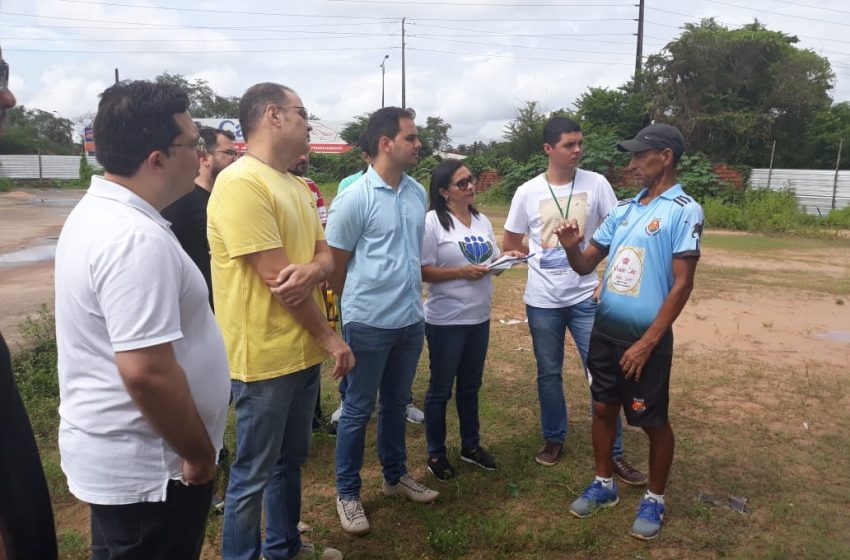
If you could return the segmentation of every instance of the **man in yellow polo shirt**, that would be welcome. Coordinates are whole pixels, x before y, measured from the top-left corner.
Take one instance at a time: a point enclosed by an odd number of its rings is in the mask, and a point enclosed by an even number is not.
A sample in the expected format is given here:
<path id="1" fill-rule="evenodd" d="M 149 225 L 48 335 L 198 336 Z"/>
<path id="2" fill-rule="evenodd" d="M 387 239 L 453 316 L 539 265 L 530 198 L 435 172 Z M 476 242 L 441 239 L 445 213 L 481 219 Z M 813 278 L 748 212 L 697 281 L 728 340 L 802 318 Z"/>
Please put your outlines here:
<path id="1" fill-rule="evenodd" d="M 219 174 L 208 207 L 208 235 L 211 251 L 214 305 L 227 349 L 236 413 L 237 446 L 225 501 L 223 552 L 224 559 L 258 558 L 261 554 L 266 559 L 313 558 L 313 545 L 302 541 L 298 529 L 301 501 L 301 467 L 309 451 L 313 408 L 318 390 L 320 365 L 330 354 L 336 361 L 332 376 L 339 379 L 354 366 L 353 352 L 327 324 L 318 287 L 332 271 L 333 263 L 309 188 L 286 170 L 308 147 L 310 129 L 303 103 L 295 91 L 275 83 L 259 83 L 248 89 L 239 103 L 240 126 L 247 143 L 247 154 Z M 320 558 L 328 560 L 343 558 L 338 551 L 326 548 Z M 265 540 L 260 543 L 260 526 L 263 501 L 266 521 Z"/>

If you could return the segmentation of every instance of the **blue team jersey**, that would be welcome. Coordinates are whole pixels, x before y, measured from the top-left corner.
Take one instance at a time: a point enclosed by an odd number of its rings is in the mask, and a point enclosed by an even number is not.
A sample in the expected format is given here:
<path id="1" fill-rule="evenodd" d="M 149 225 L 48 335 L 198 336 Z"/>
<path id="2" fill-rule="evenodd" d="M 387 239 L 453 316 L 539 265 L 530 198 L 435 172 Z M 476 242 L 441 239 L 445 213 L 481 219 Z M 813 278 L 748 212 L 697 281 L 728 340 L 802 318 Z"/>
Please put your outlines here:
<path id="1" fill-rule="evenodd" d="M 590 242 L 609 257 L 603 280 L 603 288 L 594 327 L 600 335 L 619 341 L 634 342 L 641 337 L 654 320 L 673 285 L 672 259 L 699 256 L 704 217 L 702 207 L 692 198 L 685 194 L 680 184 L 676 184 L 644 206 L 639 201 L 647 193 L 646 188 L 634 198 L 621 201 L 608 215 Z"/>

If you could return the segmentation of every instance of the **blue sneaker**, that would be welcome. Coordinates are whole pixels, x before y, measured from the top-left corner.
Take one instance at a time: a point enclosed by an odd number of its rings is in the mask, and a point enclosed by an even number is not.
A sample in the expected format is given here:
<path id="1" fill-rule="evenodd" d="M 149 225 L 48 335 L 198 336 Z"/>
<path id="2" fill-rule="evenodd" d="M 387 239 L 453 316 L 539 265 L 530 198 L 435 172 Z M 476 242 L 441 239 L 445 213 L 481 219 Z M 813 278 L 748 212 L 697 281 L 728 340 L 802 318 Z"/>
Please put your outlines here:
<path id="1" fill-rule="evenodd" d="M 659 503 L 653 498 L 645 498 L 640 501 L 638 513 L 634 523 L 631 529 L 630 535 L 641 540 L 650 540 L 656 537 L 660 532 L 663 521 L 665 506 Z"/>
<path id="2" fill-rule="evenodd" d="M 574 501 L 570 507 L 570 512 L 577 517 L 582 518 L 587 517 L 600 508 L 607 508 L 615 506 L 619 501 L 617 493 L 618 488 L 615 482 L 612 489 L 608 489 L 599 481 L 595 479 L 592 484 L 586 488 L 581 497 Z"/>

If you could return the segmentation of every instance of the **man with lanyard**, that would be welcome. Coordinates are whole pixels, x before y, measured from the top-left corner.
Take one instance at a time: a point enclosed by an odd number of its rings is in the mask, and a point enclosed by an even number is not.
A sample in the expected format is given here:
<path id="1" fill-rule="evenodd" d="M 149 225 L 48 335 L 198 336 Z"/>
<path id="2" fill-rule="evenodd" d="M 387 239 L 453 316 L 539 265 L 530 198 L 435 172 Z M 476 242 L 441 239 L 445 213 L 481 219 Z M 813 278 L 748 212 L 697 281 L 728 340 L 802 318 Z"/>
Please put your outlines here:
<path id="1" fill-rule="evenodd" d="M 591 339 L 587 363 L 591 377 L 591 389 L 594 400 L 593 445 L 596 464 L 596 478 L 569 510 L 578 517 L 586 517 L 599 508 L 612 507 L 618 503 L 617 487 L 612 478 L 611 448 L 615 437 L 615 421 L 622 405 L 629 424 L 643 428 L 650 440 L 649 488 L 642 500 L 630 535 L 645 540 L 654 538 L 660 531 L 665 509 L 664 492 L 673 457 L 674 437 L 668 417 L 669 385 L 673 345 L 672 325 L 688 301 L 700 252 L 700 241 L 704 220 L 701 206 L 685 193 L 676 179 L 676 166 L 684 150 L 684 140 L 677 128 L 664 124 L 655 124 L 641 130 L 634 139 L 619 144 L 618 149 L 632 153 L 629 168 L 646 186 L 634 199 L 622 201 L 608 216 L 583 251 L 580 224 L 574 219 L 558 228 L 557 233 L 575 270 L 585 274 L 592 272 L 602 259 L 609 257 L 603 280 L 603 291 Z"/>
<path id="2" fill-rule="evenodd" d="M 533 254 L 529 260 L 528 278 L 524 298 L 537 366 L 537 380 L 544 445 L 534 459 L 543 466 L 554 466 L 561 457 L 567 434 L 568 417 L 563 388 L 564 337 L 568 328 L 584 365 L 597 304 L 594 290 L 599 285 L 596 274 L 579 274 L 573 269 L 558 241 L 554 230 L 565 220 L 574 218 L 585 235 L 590 237 L 617 201 L 609 182 L 601 175 L 578 168 L 582 152 L 583 136 L 579 123 L 563 117 L 553 117 L 544 126 L 543 148 L 549 160 L 546 172 L 521 185 L 514 195 L 504 228 L 503 250 Z M 622 429 L 618 418 L 616 443 L 614 447 L 615 472 L 625 483 L 638 486 L 646 484 L 646 478 L 625 459 L 622 444 Z M 523 235 L 528 235 L 529 247 L 523 244 Z"/>
<path id="3" fill-rule="evenodd" d="M 327 237 L 335 261 L 330 283 L 335 293 L 341 294 L 343 333 L 357 360 L 349 376 L 337 434 L 336 461 L 337 510 L 343 530 L 353 534 L 364 534 L 371 529 L 361 501 L 361 479 L 367 423 L 374 409 L 380 389 L 377 437 L 378 454 L 383 468 L 383 493 L 388 496 L 405 497 L 417 503 L 431 503 L 440 495 L 411 478 L 406 466 L 405 410 L 424 341 L 424 318 L 421 294 L 421 251 L 427 200 L 424 188 L 404 172 L 417 162 L 421 145 L 412 116 L 407 110 L 389 106 L 372 113 L 366 129 L 374 157 L 373 164 L 363 176 L 336 198 L 330 209 Z"/>

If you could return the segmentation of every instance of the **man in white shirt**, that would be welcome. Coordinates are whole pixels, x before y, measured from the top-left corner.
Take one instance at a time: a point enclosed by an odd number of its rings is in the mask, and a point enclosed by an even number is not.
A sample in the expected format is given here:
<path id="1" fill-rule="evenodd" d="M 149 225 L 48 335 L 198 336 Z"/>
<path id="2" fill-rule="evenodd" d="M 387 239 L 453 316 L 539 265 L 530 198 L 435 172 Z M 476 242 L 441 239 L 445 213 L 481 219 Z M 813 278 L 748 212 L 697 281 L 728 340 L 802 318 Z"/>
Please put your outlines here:
<path id="1" fill-rule="evenodd" d="M 204 145 L 187 109 L 189 102 L 185 93 L 175 86 L 140 81 L 118 83 L 103 92 L 94 124 L 98 159 L 106 174 L 92 178 L 91 187 L 66 221 L 58 242 L 56 258 L 56 320 L 60 393 L 59 449 L 70 492 L 91 505 L 92 559 L 123 558 L 199 558 L 218 454 L 222 444 L 230 387 L 225 347 L 208 302 L 207 288 L 201 273 L 182 248 L 159 211 L 192 190 L 198 171 L 198 152 Z"/>
<path id="2" fill-rule="evenodd" d="M 553 117 L 544 126 L 543 148 L 549 160 L 546 172 L 519 186 L 514 196 L 504 228 L 503 251 L 518 251 L 534 254 L 529 260 L 528 278 L 524 298 L 537 366 L 537 377 L 541 422 L 544 445 L 535 457 L 536 462 L 545 466 L 553 466 L 560 460 L 567 434 L 568 417 L 563 388 L 564 337 L 568 328 L 584 365 L 597 304 L 594 291 L 599 283 L 596 274 L 579 275 L 573 271 L 554 231 L 565 220 L 576 218 L 587 240 L 618 201 L 611 186 L 602 175 L 578 168 L 582 152 L 583 136 L 579 123 L 563 117 Z M 617 439 L 614 447 L 615 473 L 629 485 L 646 485 L 646 478 L 625 459 L 622 447 L 622 428 L 618 419 Z M 528 247 L 523 242 L 524 235 L 528 235 Z"/>

